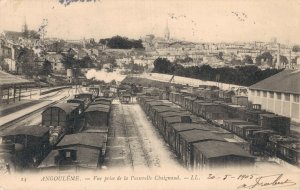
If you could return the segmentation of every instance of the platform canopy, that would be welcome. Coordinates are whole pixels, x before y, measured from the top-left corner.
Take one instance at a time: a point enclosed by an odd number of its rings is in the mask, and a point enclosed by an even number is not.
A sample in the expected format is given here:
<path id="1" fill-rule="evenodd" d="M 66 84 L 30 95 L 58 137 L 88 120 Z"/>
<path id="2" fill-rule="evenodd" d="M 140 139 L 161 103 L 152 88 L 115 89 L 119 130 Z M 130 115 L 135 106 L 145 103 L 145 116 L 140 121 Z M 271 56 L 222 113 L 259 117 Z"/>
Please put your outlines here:
<path id="1" fill-rule="evenodd" d="M 17 76 L 7 73 L 3 71 L 0 71 L 0 88 L 6 88 L 16 86 L 20 86 L 28 84 L 30 84 L 34 83 L 34 82 L 24 79 L 21 78 Z"/>

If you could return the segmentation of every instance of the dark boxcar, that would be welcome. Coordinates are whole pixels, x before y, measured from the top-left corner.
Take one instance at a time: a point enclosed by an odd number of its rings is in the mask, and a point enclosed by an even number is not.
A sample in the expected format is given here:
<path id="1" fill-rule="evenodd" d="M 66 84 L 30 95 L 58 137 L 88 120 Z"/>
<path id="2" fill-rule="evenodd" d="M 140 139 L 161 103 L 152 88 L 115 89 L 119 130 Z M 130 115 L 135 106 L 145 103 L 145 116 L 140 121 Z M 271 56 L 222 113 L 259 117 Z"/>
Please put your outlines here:
<path id="1" fill-rule="evenodd" d="M 61 103 L 53 106 L 48 107 L 47 109 L 43 111 L 42 116 L 42 125 L 47 126 L 60 126 L 65 127 L 72 126 L 76 120 L 78 116 L 79 111 L 79 107 L 77 103 Z"/>
<path id="2" fill-rule="evenodd" d="M 258 131 L 254 131 L 252 136 L 248 138 L 250 138 L 250 151 L 252 154 L 256 154 L 260 155 L 262 154 L 266 154 L 266 147 L 269 141 L 270 136 L 278 133 L 274 132 L 276 131 L 270 130 L 260 130 Z"/>
<path id="3" fill-rule="evenodd" d="M 232 119 L 228 120 L 224 120 L 223 126 L 225 127 L 223 128 L 231 132 L 235 132 L 233 130 L 233 125 L 244 124 L 249 124 L 249 122 L 243 120 L 237 119 Z"/>
<path id="4" fill-rule="evenodd" d="M 235 126 L 236 130 L 236 134 L 240 137 L 246 140 L 249 140 L 247 139 L 246 130 L 249 129 L 255 129 L 259 130 L 263 129 L 259 126 L 254 124 L 236 124 Z"/>
<path id="5" fill-rule="evenodd" d="M 107 141 L 107 135 L 96 133 L 76 133 L 78 134 L 67 135 L 62 139 L 56 147 L 56 149 L 52 150 L 49 154 L 38 167 L 39 169 L 44 170 L 49 170 L 72 171 L 88 170 L 95 169 L 93 170 L 99 169 L 104 158 L 103 149 Z"/>
<path id="6" fill-rule="evenodd" d="M 13 129 L 4 131 L 1 135 L 2 139 L 2 145 L 13 144 L 14 149 L 11 153 L 14 154 L 14 160 L 17 165 L 21 167 L 36 167 L 39 162 L 43 159 L 50 149 L 49 148 L 49 129 L 50 128 L 36 125 L 32 125 L 30 126 L 25 126 L 17 127 Z"/>
<path id="7" fill-rule="evenodd" d="M 87 108 L 84 114 L 85 116 L 85 120 L 87 128 L 88 127 L 98 127 L 100 128 L 102 126 L 108 127 L 109 125 L 110 107 L 109 105 L 103 105 L 100 104 L 96 105 L 92 105 Z"/>
<path id="8" fill-rule="evenodd" d="M 279 157 L 299 167 L 300 165 L 300 143 L 298 142 L 294 142 L 296 143 L 284 143 L 279 145 Z"/>
<path id="9" fill-rule="evenodd" d="M 232 143 L 219 141 L 205 141 L 203 142 L 194 143 L 193 146 L 194 153 L 193 164 L 193 168 L 195 169 L 212 168 L 221 167 L 225 167 L 232 166 L 230 167 L 245 166 L 251 166 L 254 164 L 255 158 L 252 156 L 247 152 L 238 146 Z"/>
<path id="10" fill-rule="evenodd" d="M 79 104 L 79 114 L 82 114 L 84 111 L 86 107 L 84 106 L 86 106 L 84 100 L 80 99 L 70 99 L 66 101 L 68 102 L 66 103 L 75 103 Z"/>
<path id="11" fill-rule="evenodd" d="M 179 142 L 179 132 L 194 130 L 199 130 L 208 131 L 212 130 L 206 125 L 195 123 L 173 123 L 175 124 L 171 124 L 169 128 L 169 134 L 168 143 L 171 147 L 171 148 L 175 150 L 175 152 L 178 152 Z"/>
<path id="12" fill-rule="evenodd" d="M 93 101 L 95 96 L 91 93 L 79 93 L 81 94 L 76 94 L 75 97 L 77 99 L 82 99 L 86 101 L 84 102 L 88 102 L 85 104 L 87 104 Z"/>
<path id="13" fill-rule="evenodd" d="M 273 114 L 260 114 L 260 126 L 261 126 L 266 129 L 271 129 L 278 132 L 279 133 L 283 135 L 289 135 L 290 131 L 290 127 L 291 119 L 287 117 Z"/>
<path id="14" fill-rule="evenodd" d="M 209 131 L 203 131 L 195 130 L 191 131 L 179 132 L 179 143 L 180 141 L 179 148 L 177 154 L 179 158 L 183 161 L 184 165 L 188 168 L 190 168 L 193 162 L 193 143 L 199 142 L 212 140 L 221 141 L 225 141 L 225 139 L 217 135 L 216 135 Z"/>

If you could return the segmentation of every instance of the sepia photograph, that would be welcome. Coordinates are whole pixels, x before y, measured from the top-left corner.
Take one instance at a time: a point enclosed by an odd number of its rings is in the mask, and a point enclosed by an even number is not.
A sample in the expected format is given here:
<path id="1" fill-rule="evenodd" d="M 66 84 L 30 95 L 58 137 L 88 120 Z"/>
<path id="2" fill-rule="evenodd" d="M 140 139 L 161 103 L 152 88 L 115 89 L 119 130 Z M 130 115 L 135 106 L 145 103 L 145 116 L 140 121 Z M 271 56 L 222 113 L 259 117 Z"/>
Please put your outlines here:
<path id="1" fill-rule="evenodd" d="M 0 0 L 0 190 L 51 190 L 103 189 L 108 190 L 137 190 L 141 189 L 156 190 L 206 189 L 211 190 L 259 190 L 263 189 L 300 190 L 300 0 L 86 0 Z"/>

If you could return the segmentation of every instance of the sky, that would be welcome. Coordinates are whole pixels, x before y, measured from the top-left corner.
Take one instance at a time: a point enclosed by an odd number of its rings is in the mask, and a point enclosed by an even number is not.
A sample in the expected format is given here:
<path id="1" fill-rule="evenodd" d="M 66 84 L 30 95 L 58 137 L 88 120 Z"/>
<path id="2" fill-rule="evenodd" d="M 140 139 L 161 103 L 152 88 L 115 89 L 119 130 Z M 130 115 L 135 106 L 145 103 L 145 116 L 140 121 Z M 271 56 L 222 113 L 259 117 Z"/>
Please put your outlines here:
<path id="1" fill-rule="evenodd" d="M 42 23 L 43 19 L 48 19 L 47 33 L 45 37 L 55 37 L 69 39 L 96 38 L 96 40 L 119 35 L 137 39 L 148 34 L 153 34 L 156 36 L 163 36 L 166 26 L 169 28 L 171 37 L 177 39 L 198 42 L 234 42 L 269 41 L 273 38 L 282 43 L 296 44 L 300 44 L 300 0 L 206 0 L 94 0 L 91 2 L 81 2 L 77 0 L 66 6 L 60 3 L 60 0 L 0 0 L 0 31 L 9 30 L 20 31 L 25 21 L 30 29 L 37 30 Z"/>

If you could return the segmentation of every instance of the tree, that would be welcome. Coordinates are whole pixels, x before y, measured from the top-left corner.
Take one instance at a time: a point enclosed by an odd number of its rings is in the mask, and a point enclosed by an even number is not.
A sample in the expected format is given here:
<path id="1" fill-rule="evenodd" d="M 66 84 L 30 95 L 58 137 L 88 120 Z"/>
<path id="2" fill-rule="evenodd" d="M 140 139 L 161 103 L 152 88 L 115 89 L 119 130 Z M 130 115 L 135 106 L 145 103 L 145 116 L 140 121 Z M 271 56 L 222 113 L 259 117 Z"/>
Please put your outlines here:
<path id="1" fill-rule="evenodd" d="M 244 64 L 253 64 L 253 61 L 251 57 L 252 56 L 246 55 L 242 61 Z"/>
<path id="2" fill-rule="evenodd" d="M 172 64 L 168 59 L 164 58 L 158 58 L 154 61 L 153 65 L 154 63 L 154 67 L 153 72 L 166 73 L 170 73 L 171 64 Z"/>
<path id="3" fill-rule="evenodd" d="M 34 65 L 31 64 L 34 63 L 34 54 L 33 50 L 29 49 L 25 47 L 23 48 L 22 46 L 17 52 L 16 57 L 17 69 L 17 73 L 21 72 L 19 71 L 21 70 L 23 74 L 33 77 L 32 76 L 35 74 Z"/>
<path id="4" fill-rule="evenodd" d="M 292 51 L 295 52 L 300 52 L 300 45 L 295 45 L 292 47 Z"/>
<path id="5" fill-rule="evenodd" d="M 220 60 L 224 60 L 223 57 L 223 52 L 219 52 L 217 56 L 216 57 Z"/>
<path id="6" fill-rule="evenodd" d="M 280 55 L 280 64 L 284 64 L 284 65 L 288 64 L 289 61 L 288 60 L 286 56 L 284 56 Z M 274 63 L 277 63 L 277 57 L 274 61 Z"/>
<path id="7" fill-rule="evenodd" d="M 75 56 L 70 53 L 66 53 L 68 54 L 61 54 L 63 55 L 62 62 L 64 65 L 65 69 L 76 68 L 80 67 L 79 66 L 79 61 L 73 57 Z"/>
<path id="8" fill-rule="evenodd" d="M 48 76 L 49 75 L 53 72 L 51 62 L 47 60 L 46 59 L 43 63 L 42 69 L 41 70 L 39 74 Z"/>
<path id="9" fill-rule="evenodd" d="M 79 67 L 82 68 L 90 68 L 94 66 L 92 59 L 88 56 L 86 56 L 82 58 L 79 62 Z"/>
<path id="10" fill-rule="evenodd" d="M 273 58 L 273 57 L 270 52 L 264 52 L 264 53 L 256 57 L 256 63 L 257 65 L 261 65 L 262 62 L 261 61 L 265 62 L 270 66 L 272 66 Z"/>
<path id="11" fill-rule="evenodd" d="M 140 49 L 144 49 L 143 45 L 142 44 L 142 40 L 132 40 L 125 37 L 117 36 L 113 36 L 115 37 L 104 39 L 100 39 L 99 43 L 105 45 L 106 45 L 110 48 L 115 49 L 129 49 L 133 48 Z"/>

